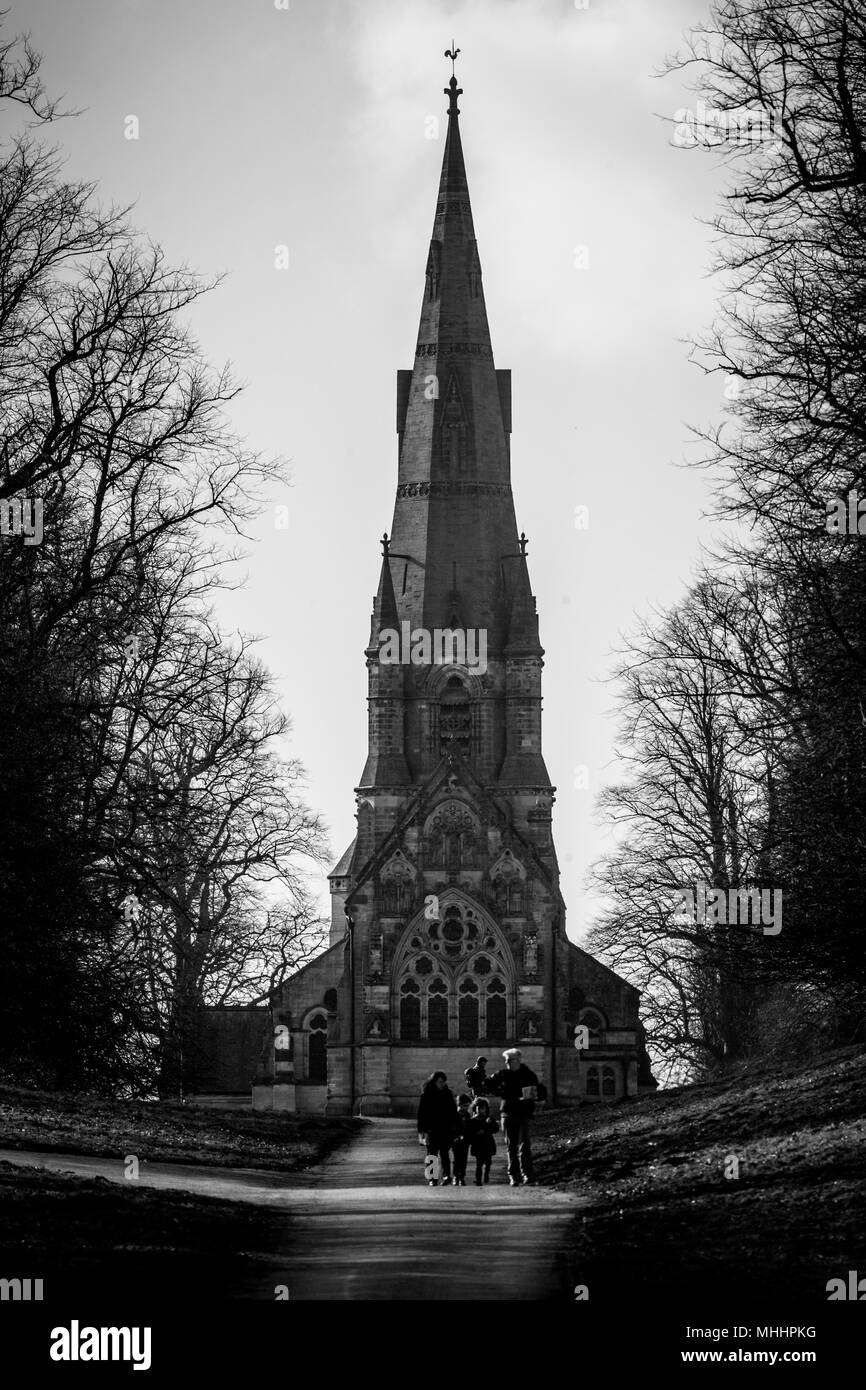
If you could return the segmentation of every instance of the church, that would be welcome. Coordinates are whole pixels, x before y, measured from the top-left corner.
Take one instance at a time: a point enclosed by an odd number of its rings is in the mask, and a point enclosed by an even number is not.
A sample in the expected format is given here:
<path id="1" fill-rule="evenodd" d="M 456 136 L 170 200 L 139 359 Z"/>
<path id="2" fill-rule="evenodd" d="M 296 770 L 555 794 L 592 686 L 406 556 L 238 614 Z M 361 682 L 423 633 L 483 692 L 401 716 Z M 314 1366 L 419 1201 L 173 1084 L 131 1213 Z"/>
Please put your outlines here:
<path id="1" fill-rule="evenodd" d="M 465 1070 L 481 1054 L 498 1070 L 504 1047 L 518 1045 L 555 1102 L 612 1101 L 654 1087 L 638 1013 L 639 991 L 568 940 L 552 831 L 553 790 L 542 752 L 542 650 L 524 536 L 518 534 L 510 477 L 511 373 L 494 362 L 460 131 L 457 79 L 448 86 L 448 123 L 413 366 L 397 372 L 396 407 L 399 465 L 391 531 L 384 538 L 366 659 L 369 690 L 368 751 L 356 790 L 356 835 L 329 876 L 332 902 L 330 946 L 275 990 L 269 1010 L 229 1010 L 252 1046 L 264 1036 L 264 1050 L 249 1067 L 254 1108 L 319 1114 L 414 1115 L 423 1081 L 438 1068 L 457 1092 Z"/>

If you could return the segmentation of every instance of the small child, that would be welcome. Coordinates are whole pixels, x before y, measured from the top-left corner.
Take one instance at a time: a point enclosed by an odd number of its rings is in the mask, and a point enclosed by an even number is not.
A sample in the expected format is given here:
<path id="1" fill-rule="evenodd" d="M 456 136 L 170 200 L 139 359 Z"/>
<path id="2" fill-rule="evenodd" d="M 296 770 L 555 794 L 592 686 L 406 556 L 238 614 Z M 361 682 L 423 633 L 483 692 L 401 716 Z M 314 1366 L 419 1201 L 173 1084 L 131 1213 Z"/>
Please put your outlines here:
<path id="1" fill-rule="evenodd" d="M 456 1131 L 452 1146 L 453 1154 L 453 1173 L 455 1186 L 465 1186 L 465 1178 L 470 1142 L 470 1127 L 472 1122 L 470 1111 L 470 1096 L 462 1092 L 457 1099 Z"/>
<path id="2" fill-rule="evenodd" d="M 483 1182 L 488 1184 L 492 1159 L 496 1152 L 495 1135 L 498 1129 L 497 1121 L 491 1117 L 488 1102 L 482 1098 L 476 1098 L 471 1108 L 470 1131 L 470 1150 L 476 1161 L 475 1185 L 481 1185 L 483 1176 Z"/>

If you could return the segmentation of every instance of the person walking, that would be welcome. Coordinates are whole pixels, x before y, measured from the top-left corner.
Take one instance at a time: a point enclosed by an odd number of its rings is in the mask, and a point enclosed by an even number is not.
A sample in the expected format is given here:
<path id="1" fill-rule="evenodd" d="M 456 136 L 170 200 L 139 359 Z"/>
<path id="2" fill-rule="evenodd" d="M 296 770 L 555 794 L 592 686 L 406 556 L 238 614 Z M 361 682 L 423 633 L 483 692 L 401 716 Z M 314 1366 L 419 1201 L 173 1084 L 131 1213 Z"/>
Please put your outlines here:
<path id="1" fill-rule="evenodd" d="M 509 1181 L 511 1186 L 532 1184 L 532 1158 L 530 1136 L 530 1124 L 535 1108 L 535 1102 L 539 1095 L 539 1082 L 535 1072 L 524 1063 L 519 1048 L 510 1048 L 503 1052 L 506 1066 L 489 1078 L 488 1091 L 502 1097 L 500 1116 L 506 1139 Z"/>
<path id="2" fill-rule="evenodd" d="M 420 1140 L 426 1145 L 427 1156 L 434 1155 L 440 1160 L 441 1185 L 449 1185 L 451 1180 L 450 1148 L 458 1131 L 457 1110 L 453 1094 L 448 1087 L 446 1073 L 436 1070 L 424 1085 L 419 1105 L 417 1123 Z M 430 1177 L 427 1184 L 434 1186 L 438 1185 L 436 1179 Z"/>
<path id="3" fill-rule="evenodd" d="M 474 1066 L 466 1069 L 464 1073 L 468 1089 L 473 1100 L 485 1094 L 488 1079 L 486 1071 L 487 1059 L 483 1057 L 478 1057 Z"/>
<path id="4" fill-rule="evenodd" d="M 497 1121 L 491 1117 L 489 1105 L 486 1099 L 477 1097 L 472 1106 L 470 1125 L 470 1151 L 476 1160 L 475 1185 L 489 1184 L 491 1164 L 496 1151 L 495 1135 L 498 1129 Z"/>
<path id="5" fill-rule="evenodd" d="M 457 1099 L 456 1123 L 457 1130 L 453 1143 L 453 1177 L 455 1186 L 465 1186 L 465 1179 L 469 1150 L 471 1117 L 470 1112 L 470 1096 L 462 1092 Z"/>

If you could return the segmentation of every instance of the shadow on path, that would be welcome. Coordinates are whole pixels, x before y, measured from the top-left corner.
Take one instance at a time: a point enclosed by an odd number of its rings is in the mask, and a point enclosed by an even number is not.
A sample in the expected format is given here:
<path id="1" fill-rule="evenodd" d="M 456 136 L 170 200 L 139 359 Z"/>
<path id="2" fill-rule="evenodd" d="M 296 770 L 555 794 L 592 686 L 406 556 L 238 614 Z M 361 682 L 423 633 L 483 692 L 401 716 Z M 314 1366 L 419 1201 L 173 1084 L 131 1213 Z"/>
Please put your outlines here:
<path id="1" fill-rule="evenodd" d="M 274 1300 L 277 1285 L 287 1286 L 290 1300 L 545 1300 L 570 1296 L 564 1252 L 569 1226 L 581 1204 L 574 1196 L 538 1188 L 508 1187 L 501 1140 L 489 1187 L 429 1188 L 423 1178 L 424 1150 L 418 1145 L 416 1126 L 406 1119 L 371 1119 L 355 1139 L 311 1172 L 284 1177 L 271 1171 L 141 1162 L 138 1184 L 234 1201 L 245 1201 L 273 1209 L 278 1249 L 252 1258 L 250 1274 L 228 1294 L 236 1297 Z M 124 1183 L 123 1160 L 27 1151 L 1 1151 L 0 1160 Z"/>

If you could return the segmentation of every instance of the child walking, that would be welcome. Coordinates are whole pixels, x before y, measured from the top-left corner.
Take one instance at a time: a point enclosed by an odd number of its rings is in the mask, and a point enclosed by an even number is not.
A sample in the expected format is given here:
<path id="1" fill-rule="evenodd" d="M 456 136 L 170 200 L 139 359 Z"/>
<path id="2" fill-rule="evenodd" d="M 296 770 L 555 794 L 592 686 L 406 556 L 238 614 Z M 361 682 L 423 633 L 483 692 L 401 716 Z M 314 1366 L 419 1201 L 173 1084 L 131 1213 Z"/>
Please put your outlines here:
<path id="1" fill-rule="evenodd" d="M 453 1152 L 453 1177 L 455 1186 L 465 1186 L 465 1178 L 470 1142 L 470 1128 L 472 1120 L 470 1109 L 470 1096 L 462 1092 L 457 1099 L 456 1131 L 452 1146 Z"/>
<path id="2" fill-rule="evenodd" d="M 488 1102 L 482 1098 L 476 1098 L 471 1108 L 470 1131 L 470 1150 L 476 1161 L 475 1184 L 489 1183 L 491 1163 L 496 1151 L 495 1136 L 498 1129 L 497 1123 L 491 1116 Z"/>

